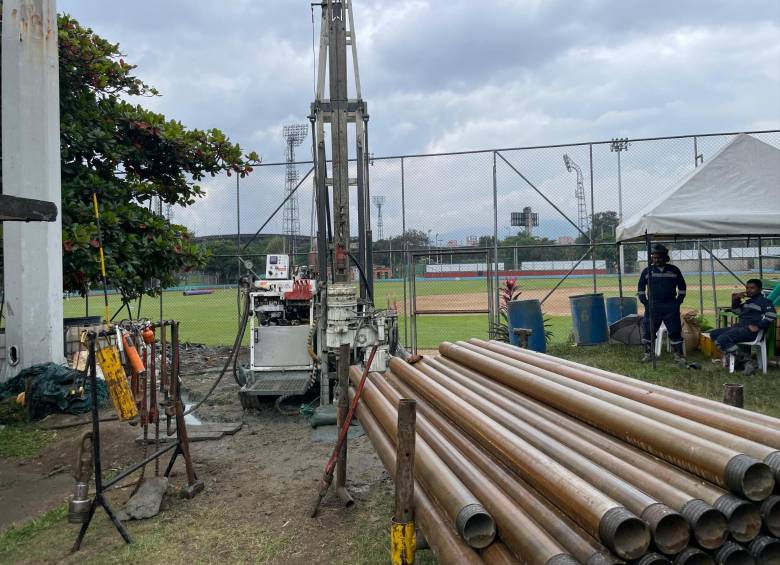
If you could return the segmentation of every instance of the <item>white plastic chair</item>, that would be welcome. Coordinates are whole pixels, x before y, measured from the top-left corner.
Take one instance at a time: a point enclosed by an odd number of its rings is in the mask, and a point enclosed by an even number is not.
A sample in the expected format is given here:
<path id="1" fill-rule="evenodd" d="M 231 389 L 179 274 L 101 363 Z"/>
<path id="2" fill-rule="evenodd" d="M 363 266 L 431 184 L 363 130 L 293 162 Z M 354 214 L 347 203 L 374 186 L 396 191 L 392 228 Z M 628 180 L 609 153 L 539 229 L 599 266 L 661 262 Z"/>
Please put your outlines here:
<path id="1" fill-rule="evenodd" d="M 671 352 L 671 343 L 668 338 L 668 332 L 666 327 L 664 323 L 662 322 L 656 335 L 655 346 L 655 357 L 659 358 L 661 355 L 663 347 L 663 341 L 666 337 L 667 347 L 667 352 Z"/>
<path id="2" fill-rule="evenodd" d="M 754 340 L 749 342 L 740 342 L 736 345 L 740 345 L 749 346 L 752 355 L 752 350 L 754 346 L 759 348 L 759 353 L 757 357 L 759 366 L 762 370 L 763 374 L 767 374 L 768 357 L 766 339 L 766 332 L 763 330 L 759 330 Z M 736 360 L 734 354 L 728 354 L 727 356 L 729 373 L 734 373 Z"/>

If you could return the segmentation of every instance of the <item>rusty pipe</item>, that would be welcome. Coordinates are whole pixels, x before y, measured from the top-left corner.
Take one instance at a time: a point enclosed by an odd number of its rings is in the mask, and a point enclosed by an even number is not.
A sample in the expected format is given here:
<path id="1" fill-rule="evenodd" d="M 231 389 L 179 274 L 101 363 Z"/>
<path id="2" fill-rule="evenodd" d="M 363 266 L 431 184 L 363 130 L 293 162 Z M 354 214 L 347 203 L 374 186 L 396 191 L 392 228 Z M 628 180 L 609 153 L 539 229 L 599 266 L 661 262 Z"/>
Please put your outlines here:
<path id="1" fill-rule="evenodd" d="M 714 555 L 715 561 L 717 565 L 755 565 L 755 561 L 750 554 L 747 549 L 740 545 L 733 542 L 729 541 L 716 551 Z"/>
<path id="2" fill-rule="evenodd" d="M 667 557 L 658 553 L 652 552 L 644 555 L 638 560 L 633 565 L 671 565 L 672 563 Z"/>
<path id="3" fill-rule="evenodd" d="M 438 502 L 452 522 L 455 529 L 469 546 L 479 549 L 487 546 L 494 540 L 496 533 L 495 521 L 480 502 L 458 477 L 436 454 L 426 441 L 421 440 L 415 444 L 415 473 L 417 478 Z M 397 417 L 393 412 L 389 404 L 383 403 L 381 395 L 367 381 L 364 402 L 389 437 L 397 437 Z M 356 386 L 360 379 L 360 370 L 355 367 L 350 370 L 349 376 Z"/>
<path id="4" fill-rule="evenodd" d="M 753 411 L 722 404 L 723 403 L 685 392 L 653 384 L 616 373 L 578 363 L 569 359 L 558 358 L 548 354 L 532 351 L 524 350 L 532 358 L 553 362 L 558 366 L 563 365 L 583 370 L 623 383 L 629 384 L 651 394 L 673 398 L 684 402 L 689 405 L 694 405 L 714 412 L 719 415 L 726 415 L 780 432 L 780 419 Z M 482 340 L 469 340 L 475 343 Z M 499 344 L 503 342 L 490 341 Z"/>
<path id="5" fill-rule="evenodd" d="M 674 555 L 686 547 L 690 540 L 688 523 L 679 513 L 622 478 L 604 466 L 596 459 L 587 443 L 581 440 L 579 447 L 585 451 L 586 455 L 565 444 L 561 439 L 565 431 L 557 430 L 553 424 L 530 412 L 515 409 L 495 392 L 476 383 L 472 383 L 476 390 L 443 374 L 427 363 L 417 367 L 430 378 L 493 419 L 591 484 L 638 516 L 649 525 L 656 546 L 662 553 Z M 722 537 L 717 541 L 722 542 L 726 531 L 725 519 L 723 519 Z M 576 443 L 578 438 L 571 434 L 570 440 Z"/>
<path id="6" fill-rule="evenodd" d="M 700 549 L 693 547 L 689 547 L 684 550 L 674 558 L 674 565 L 714 565 L 714 558 Z"/>
<path id="7" fill-rule="evenodd" d="M 529 516 L 549 533 L 573 556 L 581 562 L 590 565 L 615 565 L 622 562 L 610 554 L 607 549 L 597 542 L 574 522 L 548 502 L 534 489 L 525 482 L 488 455 L 484 449 L 476 445 L 443 416 L 417 395 L 413 390 L 390 371 L 384 375 L 388 382 L 405 397 L 417 400 L 418 413 L 425 418 L 434 429 L 438 430 L 462 453 L 529 514 Z"/>
<path id="8" fill-rule="evenodd" d="M 669 414 L 633 401 L 622 399 L 632 405 L 632 410 L 560 383 L 566 378 L 545 370 L 547 378 L 539 378 L 539 369 L 534 374 L 514 365 L 521 363 L 491 351 L 461 342 L 457 345 L 444 341 L 439 347 L 442 354 L 565 412 L 708 480 L 737 492 L 754 501 L 762 500 L 771 494 L 775 483 L 773 471 L 765 464 L 743 453 L 685 431 L 685 423 L 678 417 L 679 427 L 660 422 L 639 412 L 651 411 L 659 416 Z M 591 389 L 600 396 L 606 395 L 617 396 L 567 379 L 570 383 Z"/>
<path id="9" fill-rule="evenodd" d="M 709 413 L 706 423 L 700 423 L 695 416 L 696 406 L 686 407 L 685 403 L 668 399 L 634 389 L 630 386 L 578 369 L 564 366 L 560 367 L 546 360 L 544 368 L 528 362 L 527 354 L 514 347 L 480 340 L 479 344 L 459 342 L 463 346 L 482 354 L 492 353 L 491 357 L 518 368 L 656 420 L 715 443 L 765 462 L 774 472 L 776 480 L 780 483 L 780 450 L 769 445 L 771 437 L 770 430 L 762 429 L 766 440 L 756 441 L 713 427 L 713 422 L 719 422 L 721 415 Z M 659 406 L 652 404 L 653 398 L 660 399 L 655 401 Z M 755 431 L 759 438 L 761 432 Z"/>
<path id="10" fill-rule="evenodd" d="M 428 542 L 439 563 L 456 563 L 466 565 L 481 565 L 483 562 L 472 548 L 468 547 L 455 533 L 445 520 L 440 509 L 423 489 L 415 480 L 414 496 L 415 504 L 415 516 L 425 534 L 425 538 Z M 366 432 L 379 457 L 388 473 L 393 477 L 395 472 L 395 451 L 389 438 L 384 432 L 374 416 L 364 404 L 359 404 L 356 409 L 356 415 L 361 425 Z M 350 390 L 350 397 L 354 396 L 354 390 Z"/>
<path id="11" fill-rule="evenodd" d="M 624 460 L 676 488 L 691 495 L 693 500 L 680 510 L 689 522 L 694 525 L 694 534 L 703 528 L 704 532 L 699 537 L 712 539 L 714 543 L 702 546 L 711 549 L 718 546 L 718 528 L 710 510 L 714 507 L 726 517 L 729 530 L 737 541 L 744 542 L 752 540 L 758 533 L 761 527 L 761 516 L 756 506 L 731 494 L 724 490 L 695 476 L 592 427 L 566 414 L 519 393 L 449 359 L 442 357 L 429 360 L 448 375 L 462 374 L 472 380 L 489 386 L 510 398 L 512 402 L 557 423 L 560 427 L 574 433 L 618 458 Z M 704 529 L 708 523 L 713 529 Z M 780 512 L 779 504 L 776 512 Z"/>
<path id="12" fill-rule="evenodd" d="M 748 545 L 748 551 L 755 561 L 757 565 L 777 565 L 780 561 L 780 540 L 774 537 L 766 536 L 759 536 Z"/>
<path id="13" fill-rule="evenodd" d="M 479 552 L 484 562 L 493 565 L 522 565 L 522 563 L 501 541 L 494 541 L 493 543 Z"/>
<path id="14" fill-rule="evenodd" d="M 651 510 L 647 516 L 642 515 L 643 510 L 631 508 L 629 501 L 616 498 L 649 523 L 656 539 L 664 533 L 674 539 L 675 523 L 684 516 L 689 523 L 698 543 L 706 548 L 712 549 L 722 545 L 728 534 L 728 525 L 725 518 L 720 512 L 704 503 L 692 504 L 694 497 L 662 480 L 654 474 L 638 468 L 623 458 L 614 455 L 557 424 L 558 416 L 552 410 L 544 414 L 525 406 L 525 399 L 514 390 L 471 371 L 457 371 L 434 358 L 427 358 L 419 369 L 426 373 L 426 366 L 435 372 L 427 373 L 434 379 L 446 378 L 520 419 L 525 425 L 520 425 L 521 429 L 527 428 L 536 429 L 578 453 L 582 457 L 597 464 L 628 483 L 683 514 L 669 514 L 657 506 Z M 670 545 L 662 542 L 659 547 L 664 553 L 675 554 L 688 544 L 678 545 L 682 540 L 681 536 L 677 536 L 677 543 Z M 641 503 L 652 505 L 652 501 L 645 500 Z M 695 512 L 682 513 L 686 508 Z"/>
<path id="15" fill-rule="evenodd" d="M 569 515 L 577 520 L 584 529 L 601 540 L 610 549 L 622 558 L 636 558 L 643 554 L 649 545 L 650 536 L 648 527 L 632 513 L 554 460 L 463 400 L 452 395 L 449 390 L 430 380 L 420 371 L 395 358 L 390 361 L 391 370 L 446 416 L 457 422 L 460 427 L 484 446 L 489 446 L 504 461 L 509 463 L 541 493 Z"/>
<path id="16" fill-rule="evenodd" d="M 497 527 L 502 533 L 502 540 L 520 557 L 530 565 L 561 564 L 567 563 L 575 565 L 579 562 L 566 554 L 565 550 L 493 481 L 483 473 L 454 446 L 443 435 L 426 417 L 420 414 L 417 423 L 417 433 L 434 451 L 442 460 L 486 506 L 495 519 Z M 383 402 L 392 410 L 397 410 L 402 396 L 379 375 L 374 373 L 369 376 L 371 385 L 369 394 L 379 394 Z"/>
<path id="17" fill-rule="evenodd" d="M 760 510 L 761 516 L 764 526 L 771 535 L 780 538 L 780 495 L 772 495 L 763 501 L 760 506 Z"/>

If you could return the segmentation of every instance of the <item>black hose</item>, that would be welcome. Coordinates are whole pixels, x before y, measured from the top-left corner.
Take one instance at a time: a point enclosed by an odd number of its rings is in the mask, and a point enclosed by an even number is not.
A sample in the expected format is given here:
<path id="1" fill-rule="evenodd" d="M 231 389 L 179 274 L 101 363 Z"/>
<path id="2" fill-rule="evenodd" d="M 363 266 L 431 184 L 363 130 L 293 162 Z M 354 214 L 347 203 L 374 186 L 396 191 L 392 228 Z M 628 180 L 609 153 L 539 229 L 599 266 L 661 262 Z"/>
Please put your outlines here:
<path id="1" fill-rule="evenodd" d="M 351 252 L 347 251 L 347 254 L 353 262 L 357 268 L 362 281 L 365 286 L 368 296 L 372 303 L 374 302 L 373 295 L 370 288 L 369 284 L 363 269 L 361 265 L 357 260 L 352 254 Z"/>
<path id="2" fill-rule="evenodd" d="M 189 415 L 199 408 L 211 395 L 219 384 L 232 363 L 232 372 L 234 380 L 240 387 L 243 386 L 238 377 L 237 372 L 238 351 L 239 351 L 249 318 L 250 306 L 250 297 L 247 291 L 244 310 L 241 318 L 239 330 L 230 353 L 221 372 L 203 398 L 184 412 L 184 416 Z"/>

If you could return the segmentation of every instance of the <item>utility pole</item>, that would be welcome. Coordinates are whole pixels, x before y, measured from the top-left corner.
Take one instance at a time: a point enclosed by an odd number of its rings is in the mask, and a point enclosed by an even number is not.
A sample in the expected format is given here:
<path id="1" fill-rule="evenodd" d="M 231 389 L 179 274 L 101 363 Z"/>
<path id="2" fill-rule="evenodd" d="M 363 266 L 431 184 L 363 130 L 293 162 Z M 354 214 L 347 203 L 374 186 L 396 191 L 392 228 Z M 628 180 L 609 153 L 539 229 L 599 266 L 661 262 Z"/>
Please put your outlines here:
<path id="1" fill-rule="evenodd" d="M 56 4 L 54 0 L 4 0 L 2 10 L 2 137 L 3 195 L 51 202 L 59 210 L 61 205 L 58 53 Z M 0 380 L 9 379 L 25 368 L 38 363 L 63 361 L 63 334 L 61 213 L 53 221 L 35 222 L 8 222 L 3 225 L 4 277 L 6 328 L 6 357 Z"/>

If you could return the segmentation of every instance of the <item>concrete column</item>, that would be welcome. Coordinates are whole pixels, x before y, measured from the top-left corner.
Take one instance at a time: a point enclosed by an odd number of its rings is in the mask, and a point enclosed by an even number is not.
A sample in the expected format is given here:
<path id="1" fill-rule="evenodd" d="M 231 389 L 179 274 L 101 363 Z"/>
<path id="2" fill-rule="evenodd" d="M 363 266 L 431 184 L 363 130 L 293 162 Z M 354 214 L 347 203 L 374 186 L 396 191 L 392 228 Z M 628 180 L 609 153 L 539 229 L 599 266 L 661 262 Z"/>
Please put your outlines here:
<path id="1" fill-rule="evenodd" d="M 58 54 L 56 5 L 54 0 L 4 0 L 3 5 L 2 42 L 2 128 L 3 194 L 52 201 L 60 211 L 55 222 L 7 222 L 3 224 L 4 279 L 6 326 L 6 358 L 0 374 L 0 380 L 7 380 L 24 368 L 37 363 L 53 361 L 61 362 L 63 358 L 62 263 Z"/>

